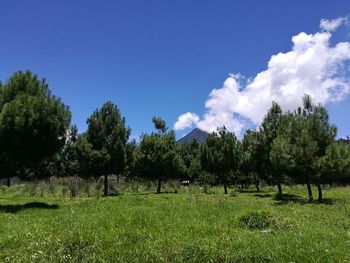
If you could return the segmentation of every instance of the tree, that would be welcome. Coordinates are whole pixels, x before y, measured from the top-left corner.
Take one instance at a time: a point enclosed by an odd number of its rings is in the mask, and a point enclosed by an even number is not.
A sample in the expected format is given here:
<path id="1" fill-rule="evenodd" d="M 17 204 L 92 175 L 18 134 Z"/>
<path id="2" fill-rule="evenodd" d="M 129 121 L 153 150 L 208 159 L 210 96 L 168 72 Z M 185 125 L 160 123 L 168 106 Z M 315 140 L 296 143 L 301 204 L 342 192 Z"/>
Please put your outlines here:
<path id="1" fill-rule="evenodd" d="M 177 145 L 178 151 L 182 159 L 186 169 L 185 176 L 187 180 L 189 179 L 194 180 L 199 177 L 201 170 L 199 156 L 199 150 L 200 146 L 196 139 L 191 141 L 193 142 L 185 143 L 181 143 Z"/>
<path id="2" fill-rule="evenodd" d="M 135 167 L 138 176 L 149 179 L 158 179 L 158 184 L 156 193 L 159 194 L 161 191 L 161 186 L 162 182 L 172 178 L 180 178 L 184 173 L 184 165 L 182 160 L 176 149 L 176 144 L 175 133 L 166 129 L 165 123 L 160 117 L 154 117 L 152 120 L 157 131 L 150 134 L 143 134 L 138 149 L 137 147 Z"/>
<path id="3" fill-rule="evenodd" d="M 67 135 L 67 137 L 66 142 L 61 155 L 63 165 L 64 173 L 65 176 L 77 176 L 79 173 L 79 163 L 77 155 L 77 147 L 78 135 L 78 131 L 77 127 L 74 125 L 68 130 Z"/>
<path id="4" fill-rule="evenodd" d="M 260 133 L 256 131 L 251 130 L 247 130 L 243 138 L 241 146 L 241 153 L 240 171 L 245 174 L 246 177 L 249 177 L 249 175 L 253 175 L 253 182 L 255 185 L 257 191 L 260 191 L 259 184 L 260 186 L 260 175 L 262 172 L 262 160 L 261 156 L 263 156 L 263 148 L 260 142 Z"/>
<path id="5" fill-rule="evenodd" d="M 78 164 L 78 173 L 80 177 L 85 178 L 89 178 L 93 177 L 96 181 L 100 176 L 100 172 L 102 168 L 104 159 L 98 150 L 94 150 L 91 143 L 88 142 L 86 133 L 78 135 L 75 148 L 76 152 L 76 156 Z"/>
<path id="6" fill-rule="evenodd" d="M 321 186 L 322 178 L 319 169 L 320 160 L 326 153 L 326 149 L 335 141 L 336 127 L 329 124 L 329 117 L 325 108 L 320 105 L 314 105 L 309 95 L 305 95 L 303 99 L 303 108 L 298 108 L 290 118 L 288 124 L 284 125 L 282 131 L 279 136 L 275 141 L 273 146 L 274 158 L 274 163 L 279 165 L 279 167 L 290 170 L 290 174 L 296 182 L 306 183 L 308 192 L 309 200 L 313 202 L 313 195 L 311 185 L 313 182 L 317 185 L 319 193 L 319 202 L 322 202 L 322 191 Z"/>
<path id="7" fill-rule="evenodd" d="M 125 152 L 126 144 L 128 140 L 130 132 L 130 129 L 126 127 L 125 120 L 121 115 L 117 106 L 110 102 L 106 102 L 101 109 L 96 110 L 87 120 L 88 126 L 87 133 L 86 131 L 87 141 L 91 144 L 93 152 L 95 150 L 97 154 L 96 158 L 99 159 L 99 170 L 96 171 L 96 176 L 104 176 L 104 195 L 108 196 L 108 175 L 113 174 L 117 175 L 123 172 L 125 165 Z"/>
<path id="8" fill-rule="evenodd" d="M 166 127 L 166 122 L 162 119 L 160 117 L 154 116 L 152 119 L 153 125 L 154 123 L 155 129 L 159 132 L 157 133 L 164 134 L 168 129 L 167 125 Z"/>
<path id="9" fill-rule="evenodd" d="M 295 140 L 296 144 L 297 154 L 306 158 L 303 160 L 299 160 L 296 165 L 301 164 L 302 173 L 306 180 L 309 196 L 309 200 L 312 201 L 313 197 L 311 187 L 311 183 L 315 183 L 317 185 L 319 194 L 319 202 L 322 202 L 322 194 L 320 174 L 317 169 L 317 165 L 318 159 L 325 155 L 327 147 L 335 141 L 336 131 L 336 127 L 330 124 L 327 110 L 320 105 L 315 105 L 312 101 L 310 95 L 305 95 L 303 99 L 303 109 L 299 109 L 295 114 L 297 118 L 297 122 L 301 123 L 302 128 L 300 130 L 300 137 Z M 304 150 L 309 148 L 304 145 L 311 145 L 314 147 L 312 153 Z"/>
<path id="10" fill-rule="evenodd" d="M 350 182 L 350 145 L 339 142 L 334 142 L 328 146 L 326 150 L 325 155 L 318 159 L 317 169 L 320 174 L 320 182 L 323 184 L 337 182 L 344 186 Z"/>
<path id="11" fill-rule="evenodd" d="M 69 126 L 71 118 L 71 114 L 67 106 L 62 103 L 61 100 L 52 94 L 45 79 L 39 80 L 37 76 L 28 71 L 24 72 L 19 71 L 11 76 L 0 88 L 0 144 L 2 159 L 1 167 L 6 167 L 7 176 L 13 176 L 15 175 L 24 176 L 23 170 L 31 169 L 47 159 L 55 155 L 64 146 L 66 132 Z"/>
<path id="12" fill-rule="evenodd" d="M 229 173 L 235 171 L 238 167 L 238 143 L 236 137 L 234 133 L 230 132 L 224 127 L 217 129 L 217 132 L 214 132 L 208 135 L 206 143 L 201 146 L 200 151 L 200 163 L 202 168 L 208 172 L 215 174 L 217 178 L 224 186 L 224 191 L 227 195 L 228 175 Z"/>
<path id="13" fill-rule="evenodd" d="M 136 158 L 135 156 L 138 146 L 135 139 L 134 139 L 127 143 L 126 148 L 126 163 L 125 172 L 125 176 L 129 178 L 133 177 L 135 174 L 135 166 Z"/>
<path id="14" fill-rule="evenodd" d="M 263 147 L 261 158 L 262 158 L 262 165 L 263 175 L 266 181 L 277 184 L 278 188 L 278 195 L 282 197 L 282 187 L 281 185 L 283 181 L 283 176 L 278 169 L 275 168 L 271 161 L 270 156 L 273 142 L 275 139 L 277 137 L 283 115 L 281 107 L 275 102 L 273 102 L 272 105 L 267 114 L 264 118 L 262 123 L 260 127 L 260 142 Z"/>

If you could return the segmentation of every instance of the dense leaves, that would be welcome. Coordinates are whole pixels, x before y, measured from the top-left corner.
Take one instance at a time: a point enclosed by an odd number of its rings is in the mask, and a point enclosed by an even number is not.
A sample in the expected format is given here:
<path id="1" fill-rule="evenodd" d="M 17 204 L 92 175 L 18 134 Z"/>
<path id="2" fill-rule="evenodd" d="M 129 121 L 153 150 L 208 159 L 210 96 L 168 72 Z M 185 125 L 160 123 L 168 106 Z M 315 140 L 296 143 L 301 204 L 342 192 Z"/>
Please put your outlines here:
<path id="1" fill-rule="evenodd" d="M 262 163 L 263 167 L 262 168 L 263 173 L 262 174 L 263 178 L 268 182 L 273 184 L 277 184 L 279 193 L 279 195 L 282 195 L 282 189 L 281 185 L 283 182 L 283 175 L 273 164 L 270 157 L 273 143 L 277 136 L 282 121 L 283 115 L 281 107 L 277 103 L 273 102 L 272 105 L 264 119 L 260 127 L 260 135 L 261 145 L 263 146 L 263 150 L 261 151 Z"/>
<path id="2" fill-rule="evenodd" d="M 180 143 L 176 146 L 178 147 L 178 151 L 184 163 L 186 171 L 185 174 L 185 179 L 194 181 L 200 177 L 202 171 L 201 170 L 200 162 L 199 157 L 199 151 L 200 147 L 199 143 L 195 140 L 191 141 L 193 142 L 187 143 Z"/>
<path id="3" fill-rule="evenodd" d="M 237 170 L 239 161 L 238 150 L 238 143 L 236 137 L 234 133 L 230 132 L 224 127 L 218 128 L 217 132 L 215 132 L 209 135 L 205 144 L 201 147 L 200 152 L 200 162 L 203 169 L 215 175 L 220 182 L 223 183 L 224 187 L 225 194 L 227 194 L 228 178 L 228 174 Z"/>
<path id="4" fill-rule="evenodd" d="M 96 151 L 95 156 L 99 162 L 99 169 L 94 170 L 96 176 L 105 176 L 104 190 L 104 194 L 108 195 L 108 175 L 112 174 L 119 175 L 124 171 L 126 160 L 125 156 L 126 150 L 126 144 L 128 140 L 130 132 L 130 129 L 126 127 L 125 120 L 121 115 L 117 106 L 110 102 L 108 102 L 103 105 L 101 109 L 95 111 L 87 120 L 88 126 L 86 134 L 87 141 L 91 144 L 93 151 Z"/>
<path id="5" fill-rule="evenodd" d="M 242 140 L 240 147 L 240 169 L 241 175 L 240 177 L 241 183 L 253 183 L 256 187 L 257 191 L 260 191 L 259 185 L 260 183 L 260 178 L 263 172 L 263 160 L 264 154 L 263 150 L 263 145 L 260 138 L 261 134 L 259 132 L 251 130 L 247 130 Z"/>
<path id="6" fill-rule="evenodd" d="M 135 169 L 138 176 L 152 180 L 154 179 L 158 180 L 157 194 L 161 192 L 161 182 L 173 178 L 181 178 L 184 173 L 185 167 L 183 162 L 176 148 L 176 143 L 174 131 L 167 131 L 164 121 L 158 117 L 154 117 L 152 120 L 157 131 L 150 134 L 142 134 L 141 141 L 136 153 L 136 167 Z"/>
<path id="7" fill-rule="evenodd" d="M 40 80 L 34 75 L 28 71 L 23 73 L 19 71 L 0 87 L 0 139 L 2 167 L 8 167 L 7 171 L 12 175 L 24 176 L 26 169 L 37 165 L 46 159 L 50 158 L 64 146 L 66 133 L 70 123 L 71 114 L 67 106 L 62 103 L 60 99 L 52 95 L 45 80 Z"/>
<path id="8" fill-rule="evenodd" d="M 295 182 L 302 183 L 306 183 L 310 201 L 314 200 L 310 184 L 314 183 L 318 186 L 319 192 L 319 200 L 322 201 L 321 185 L 321 172 L 318 166 L 320 158 L 325 156 L 327 147 L 331 145 L 335 141 L 336 129 L 334 126 L 330 125 L 327 111 L 320 105 L 313 105 L 310 97 L 306 95 L 303 101 L 303 108 L 299 108 L 294 114 L 287 117 L 285 123 L 280 128 L 279 135 L 273 143 L 271 159 L 276 168 L 282 171 L 289 171 L 290 176 Z"/>

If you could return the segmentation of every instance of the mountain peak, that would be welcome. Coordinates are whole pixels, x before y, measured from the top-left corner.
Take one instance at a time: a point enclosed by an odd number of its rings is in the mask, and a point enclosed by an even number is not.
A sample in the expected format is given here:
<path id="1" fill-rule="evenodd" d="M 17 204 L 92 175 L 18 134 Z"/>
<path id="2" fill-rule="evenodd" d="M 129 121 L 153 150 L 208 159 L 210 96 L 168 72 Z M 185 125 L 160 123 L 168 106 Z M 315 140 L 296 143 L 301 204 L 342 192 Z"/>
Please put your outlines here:
<path id="1" fill-rule="evenodd" d="M 189 143 L 193 141 L 191 140 L 195 140 L 200 144 L 204 143 L 206 141 L 208 134 L 208 133 L 198 128 L 195 128 L 189 133 L 177 141 L 179 143 Z"/>

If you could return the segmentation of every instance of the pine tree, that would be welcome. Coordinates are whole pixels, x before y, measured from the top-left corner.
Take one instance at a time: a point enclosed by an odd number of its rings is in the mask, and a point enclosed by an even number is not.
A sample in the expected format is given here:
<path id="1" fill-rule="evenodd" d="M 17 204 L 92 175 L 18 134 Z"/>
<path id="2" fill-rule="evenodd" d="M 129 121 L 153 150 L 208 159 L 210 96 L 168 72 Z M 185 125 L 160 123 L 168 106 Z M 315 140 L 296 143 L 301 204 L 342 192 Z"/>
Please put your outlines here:
<path id="1" fill-rule="evenodd" d="M 214 132 L 208 135 L 206 143 L 201 146 L 200 151 L 200 161 L 201 167 L 205 170 L 210 173 L 215 174 L 218 181 L 224 185 L 224 191 L 227 195 L 228 177 L 229 173 L 236 171 L 238 168 L 239 161 L 238 146 L 238 142 L 234 133 L 230 132 L 224 127 L 221 128 L 218 128 L 217 132 Z"/>
<path id="2" fill-rule="evenodd" d="M 0 88 L 0 133 L 1 163 L 0 167 L 5 170 L 6 176 L 26 176 L 25 170 L 35 170 L 42 163 L 57 154 L 63 146 L 65 142 L 66 132 L 69 126 L 71 118 L 71 114 L 67 106 L 62 103 L 61 100 L 52 94 L 45 79 L 39 80 L 37 76 L 28 71 L 24 72 L 19 71 L 11 76 Z"/>
<path id="3" fill-rule="evenodd" d="M 159 117 L 154 117 L 152 120 L 157 131 L 150 134 L 143 134 L 139 146 L 136 151 L 135 158 L 136 158 L 135 167 L 136 174 L 140 177 L 152 180 L 154 179 L 158 180 L 158 184 L 156 193 L 160 194 L 162 182 L 172 178 L 180 178 L 183 176 L 185 169 L 183 162 L 176 148 L 175 132 L 167 130 L 165 122 Z"/>
<path id="4" fill-rule="evenodd" d="M 110 102 L 106 102 L 101 109 L 96 110 L 87 120 L 88 126 L 87 133 L 86 131 L 87 140 L 91 145 L 97 155 L 96 158 L 99 162 L 99 168 L 96 172 L 95 176 L 104 176 L 104 195 L 108 196 L 108 175 L 113 174 L 119 175 L 124 171 L 125 165 L 126 144 L 128 140 L 130 132 L 130 129 L 126 127 L 125 120 L 121 115 L 117 106 Z"/>
<path id="5" fill-rule="evenodd" d="M 265 180 L 270 183 L 277 184 L 278 188 L 278 195 L 282 197 L 282 192 L 283 174 L 281 174 L 279 170 L 275 168 L 271 161 L 271 151 L 273 142 L 276 138 L 278 134 L 278 130 L 279 130 L 283 115 L 281 107 L 275 102 L 273 102 L 272 106 L 269 110 L 262 123 L 259 130 L 261 135 L 260 137 L 260 143 L 263 148 L 261 152 L 262 164 L 262 171 L 263 171 L 262 175 Z"/>

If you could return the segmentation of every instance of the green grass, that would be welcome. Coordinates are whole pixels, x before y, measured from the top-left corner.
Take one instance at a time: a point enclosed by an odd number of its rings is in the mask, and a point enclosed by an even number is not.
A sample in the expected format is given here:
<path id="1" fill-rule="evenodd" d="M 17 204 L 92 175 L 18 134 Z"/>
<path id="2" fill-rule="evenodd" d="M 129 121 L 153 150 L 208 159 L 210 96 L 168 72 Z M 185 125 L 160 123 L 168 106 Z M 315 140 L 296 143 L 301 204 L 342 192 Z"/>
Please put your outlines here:
<path id="1" fill-rule="evenodd" d="M 120 190 L 117 196 L 100 199 L 93 186 L 85 188 L 78 198 L 70 199 L 63 186 L 49 185 L 15 185 L 8 189 L 4 187 L 0 188 L 0 262 L 350 262 L 350 188 L 335 188 L 325 190 L 326 204 L 306 203 L 306 189 L 299 187 L 284 189 L 288 195 L 285 201 L 274 200 L 275 193 L 273 188 L 265 188 L 265 192 L 257 193 L 252 191 L 223 195 L 221 188 L 208 189 L 210 194 L 203 193 L 203 189 L 172 186 L 172 191 L 177 193 L 152 194 L 153 189 L 132 186 L 129 190 Z"/>

